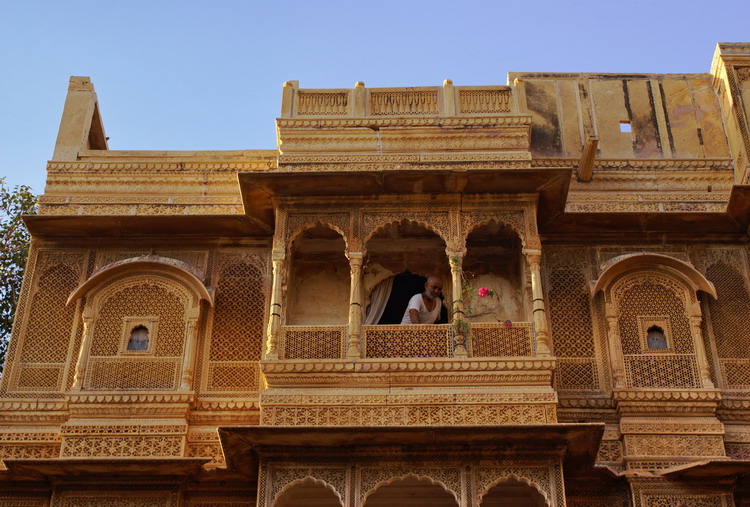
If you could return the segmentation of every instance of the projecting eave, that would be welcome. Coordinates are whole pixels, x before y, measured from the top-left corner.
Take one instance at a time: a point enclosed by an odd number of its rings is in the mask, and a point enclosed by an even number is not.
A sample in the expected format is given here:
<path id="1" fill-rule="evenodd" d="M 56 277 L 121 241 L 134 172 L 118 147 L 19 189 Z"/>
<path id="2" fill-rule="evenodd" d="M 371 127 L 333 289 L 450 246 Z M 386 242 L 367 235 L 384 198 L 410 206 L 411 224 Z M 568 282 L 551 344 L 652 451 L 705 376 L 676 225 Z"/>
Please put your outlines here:
<path id="1" fill-rule="evenodd" d="M 750 224 L 750 185 L 733 185 L 725 211 L 709 212 L 681 211 L 647 212 L 565 212 L 546 222 L 540 221 L 540 233 L 550 236 L 621 233 L 667 233 L 695 235 L 737 234 L 746 235 Z"/>
<path id="2" fill-rule="evenodd" d="M 126 476 L 176 476 L 195 475 L 203 471 L 203 465 L 210 462 L 212 458 L 140 458 L 117 458 L 95 459 L 73 458 L 29 459 L 3 459 L 4 463 L 7 467 L 9 473 L 19 477 L 88 477 L 97 476 L 101 477 Z"/>
<path id="3" fill-rule="evenodd" d="M 291 171 L 238 173 L 245 211 L 248 216 L 269 227 L 273 226 L 273 202 L 275 198 L 300 197 L 365 197 L 415 195 L 461 194 L 496 195 L 539 194 L 539 219 L 542 223 L 563 212 L 572 170 L 565 168 L 528 168 L 516 169 L 498 168 L 480 169 L 452 169 L 426 170 L 422 169 L 362 170 L 349 170 L 322 172 L 295 172 Z"/>
<path id="4" fill-rule="evenodd" d="M 741 460 L 723 459 L 721 460 L 710 460 L 694 462 L 674 467 L 661 471 L 658 475 L 671 479 L 686 480 L 706 480 L 717 481 L 727 483 L 733 483 L 744 479 L 746 482 L 750 474 L 750 460 Z"/>
<path id="5" fill-rule="evenodd" d="M 269 236 L 272 232 L 270 226 L 262 223 L 255 219 L 244 215 L 152 215 L 132 216 L 108 215 L 24 215 L 23 220 L 33 237 L 69 237 L 73 238 L 86 237 L 114 237 L 118 238 L 166 235 L 172 237 L 256 237 Z"/>
<path id="6" fill-rule="evenodd" d="M 512 450 L 520 454 L 542 452 L 561 452 L 566 473 L 585 470 L 593 467 L 604 430 L 604 423 L 582 423 L 573 424 L 478 426 L 350 427 L 263 427 L 257 426 L 219 427 L 219 434 L 228 469 L 242 471 L 248 475 L 256 474 L 260 456 L 269 449 L 277 453 L 279 449 L 304 447 L 317 449 L 320 455 L 330 452 L 371 449 L 384 446 L 410 446 L 415 454 L 432 449 L 457 450 L 462 452 L 485 451 L 492 449 Z"/>

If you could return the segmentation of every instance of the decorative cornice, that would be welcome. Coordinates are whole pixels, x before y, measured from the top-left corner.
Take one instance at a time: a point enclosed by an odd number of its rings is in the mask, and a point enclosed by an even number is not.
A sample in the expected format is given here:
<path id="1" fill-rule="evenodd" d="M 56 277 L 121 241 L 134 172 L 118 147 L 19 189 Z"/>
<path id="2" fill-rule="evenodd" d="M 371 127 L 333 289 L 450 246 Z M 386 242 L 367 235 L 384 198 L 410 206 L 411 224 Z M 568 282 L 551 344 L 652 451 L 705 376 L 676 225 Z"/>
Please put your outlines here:
<path id="1" fill-rule="evenodd" d="M 110 161 L 48 162 L 47 172 L 85 172 L 104 171 L 113 173 L 120 172 L 129 172 L 147 171 L 151 173 L 176 173 L 199 172 L 223 172 L 234 173 L 244 171 L 259 171 L 273 169 L 276 165 L 275 158 L 263 161 L 249 162 L 242 161 L 234 162 L 171 162 L 137 161 L 132 162 Z"/>
<path id="2" fill-rule="evenodd" d="M 191 392 L 189 393 L 129 393 L 107 392 L 95 393 L 89 392 L 87 393 L 74 393 L 68 394 L 68 399 L 71 404 L 89 404 L 93 403 L 100 404 L 139 403 L 143 404 L 148 403 L 193 403 L 195 399 L 195 394 Z"/>
<path id="3" fill-rule="evenodd" d="M 322 118 L 306 119 L 299 118 L 291 119 L 277 119 L 277 125 L 278 129 L 297 128 L 340 128 L 363 127 L 367 128 L 376 127 L 403 127 L 426 126 L 447 127 L 478 126 L 531 125 L 531 115 L 508 115 L 506 116 L 471 117 L 402 117 L 380 118 L 346 118 L 326 119 Z"/>
<path id="4" fill-rule="evenodd" d="M 439 153 L 373 154 L 328 154 L 324 155 L 314 154 L 285 154 L 279 156 L 279 165 L 306 163 L 370 163 L 393 164 L 462 161 L 466 162 L 479 161 L 531 161 L 531 154 L 527 151 L 499 151 L 497 152 L 463 153 Z"/>
<path id="5" fill-rule="evenodd" d="M 719 390 L 707 390 L 703 391 L 693 390 L 687 391 L 669 390 L 647 391 L 623 390 L 617 390 L 613 392 L 613 399 L 619 402 L 622 401 L 685 401 L 689 402 L 716 401 L 720 400 L 721 396 Z"/>
<path id="6" fill-rule="evenodd" d="M 409 359 L 386 361 L 379 361 L 367 360 L 358 362 L 340 361 L 332 361 L 318 362 L 289 360 L 281 361 L 261 361 L 261 371 L 265 373 L 312 373 L 345 372 L 368 373 L 393 372 L 431 372 L 435 371 L 454 372 L 474 371 L 479 372 L 494 372 L 528 370 L 554 370 L 556 362 L 554 359 L 520 358 L 511 360 L 479 360 L 475 359 L 459 360 L 417 360 Z"/>
<path id="7" fill-rule="evenodd" d="M 712 159 L 664 159 L 599 159 L 594 162 L 594 169 L 617 169 L 646 170 L 650 169 L 671 170 L 732 169 L 733 163 L 732 158 Z M 564 158 L 532 158 L 532 167 L 552 167 L 577 168 L 580 164 L 580 159 Z"/>
<path id="8" fill-rule="evenodd" d="M 210 400 L 202 399 L 197 401 L 194 410 L 198 411 L 203 410 L 237 411 L 259 410 L 258 399 L 234 400 Z"/>

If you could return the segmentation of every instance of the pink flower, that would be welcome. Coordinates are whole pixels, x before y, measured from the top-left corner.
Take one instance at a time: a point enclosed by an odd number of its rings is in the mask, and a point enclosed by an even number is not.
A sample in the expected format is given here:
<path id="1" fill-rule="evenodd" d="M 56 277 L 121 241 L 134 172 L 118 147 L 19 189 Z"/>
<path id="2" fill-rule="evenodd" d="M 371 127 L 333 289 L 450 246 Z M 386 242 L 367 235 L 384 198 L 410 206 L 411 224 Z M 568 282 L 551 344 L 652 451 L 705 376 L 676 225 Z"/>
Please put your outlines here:
<path id="1" fill-rule="evenodd" d="M 478 295 L 482 298 L 484 298 L 491 294 L 489 289 L 485 287 L 482 287 L 478 289 Z"/>
<path id="2" fill-rule="evenodd" d="M 508 320 L 507 319 L 504 323 L 505 327 L 512 327 L 512 321 Z"/>

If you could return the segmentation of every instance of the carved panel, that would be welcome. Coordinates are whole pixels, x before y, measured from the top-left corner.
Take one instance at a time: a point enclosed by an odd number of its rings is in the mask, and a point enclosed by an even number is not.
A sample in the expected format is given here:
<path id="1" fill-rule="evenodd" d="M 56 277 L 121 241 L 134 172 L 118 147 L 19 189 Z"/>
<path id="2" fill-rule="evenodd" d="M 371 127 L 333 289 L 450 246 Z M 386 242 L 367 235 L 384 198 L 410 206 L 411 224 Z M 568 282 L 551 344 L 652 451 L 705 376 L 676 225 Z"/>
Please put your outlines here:
<path id="1" fill-rule="evenodd" d="M 136 484 L 126 486 L 105 484 L 87 485 L 66 485 L 57 487 L 52 498 L 51 507 L 177 507 L 179 503 L 179 487 L 172 484 Z"/>
<path id="2" fill-rule="evenodd" d="M 625 447 L 628 455 L 639 456 L 724 456 L 724 443 L 721 435 L 627 435 L 624 437 Z"/>
<path id="3" fill-rule="evenodd" d="M 257 362 L 261 359 L 265 325 L 267 297 L 269 287 L 267 254 L 254 253 L 250 254 L 225 253 L 219 257 L 217 290 L 208 351 L 206 378 L 204 389 L 208 392 L 248 392 L 257 391 L 259 383 Z"/>
<path id="4" fill-rule="evenodd" d="M 285 359 L 336 359 L 345 357 L 346 345 L 346 326 L 284 326 L 281 333 L 280 358 Z"/>
<path id="5" fill-rule="evenodd" d="M 298 96 L 297 109 L 296 113 L 300 116 L 309 116 L 346 115 L 349 98 L 349 90 L 342 91 L 328 90 L 324 92 L 318 92 L 298 90 Z"/>
<path id="6" fill-rule="evenodd" d="M 60 453 L 60 457 L 173 457 L 182 456 L 183 437 L 177 436 L 134 436 L 120 435 L 118 436 L 64 436 Z"/>
<path id="7" fill-rule="evenodd" d="M 451 325 L 430 325 L 422 324 L 420 325 L 391 325 L 363 326 L 362 341 L 364 357 L 374 358 L 441 357 L 452 357 Z"/>
<path id="8" fill-rule="evenodd" d="M 397 91 L 369 91 L 370 115 L 375 116 L 427 115 L 438 115 L 439 111 L 437 90 L 429 90 Z"/>
<path id="9" fill-rule="evenodd" d="M 487 406 L 374 406 L 370 407 L 356 406 L 315 407 L 311 406 L 270 406 L 266 405 L 261 408 L 261 423 L 265 425 L 312 426 L 357 426 L 414 425 L 491 425 L 514 424 L 540 424 L 556 422 L 553 406 L 550 412 L 545 405 L 508 405 Z"/>
<path id="10" fill-rule="evenodd" d="M 471 325 L 472 338 L 470 342 L 473 357 L 496 357 L 529 356 L 535 356 L 532 323 L 522 323 L 514 322 L 511 327 L 503 324 L 485 323 L 475 323 Z"/>

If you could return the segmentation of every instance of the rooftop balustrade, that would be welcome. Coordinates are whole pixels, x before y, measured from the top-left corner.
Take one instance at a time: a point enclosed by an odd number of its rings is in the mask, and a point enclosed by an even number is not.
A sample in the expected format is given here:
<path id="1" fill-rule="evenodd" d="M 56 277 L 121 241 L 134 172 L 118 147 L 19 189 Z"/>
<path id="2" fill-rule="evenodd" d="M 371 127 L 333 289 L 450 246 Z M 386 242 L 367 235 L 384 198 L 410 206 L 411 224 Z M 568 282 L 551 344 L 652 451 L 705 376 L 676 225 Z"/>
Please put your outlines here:
<path id="1" fill-rule="evenodd" d="M 297 81 L 290 81 L 284 84 L 281 118 L 345 117 L 356 117 L 451 116 L 480 116 L 518 114 L 518 108 L 513 99 L 512 86 L 454 86 L 450 80 L 446 80 L 442 86 L 430 87 L 386 88 L 367 88 L 359 81 L 353 89 L 299 89 Z"/>

